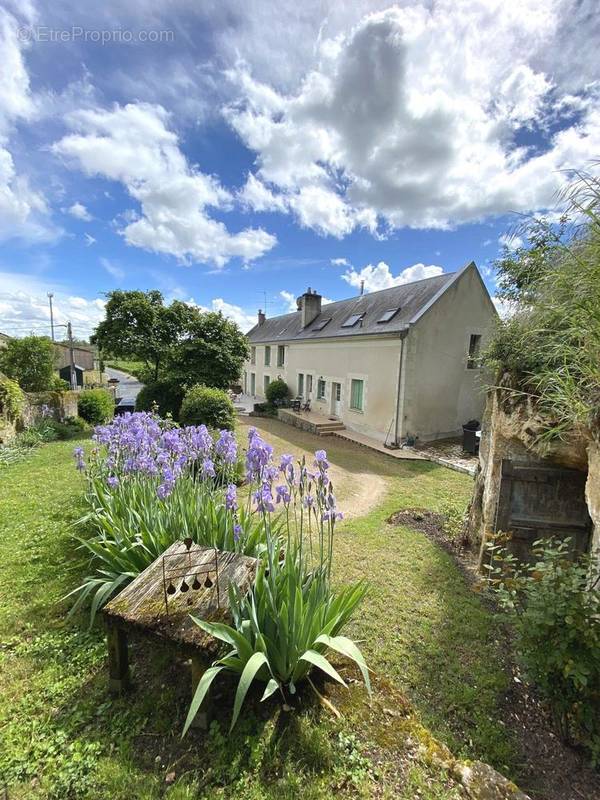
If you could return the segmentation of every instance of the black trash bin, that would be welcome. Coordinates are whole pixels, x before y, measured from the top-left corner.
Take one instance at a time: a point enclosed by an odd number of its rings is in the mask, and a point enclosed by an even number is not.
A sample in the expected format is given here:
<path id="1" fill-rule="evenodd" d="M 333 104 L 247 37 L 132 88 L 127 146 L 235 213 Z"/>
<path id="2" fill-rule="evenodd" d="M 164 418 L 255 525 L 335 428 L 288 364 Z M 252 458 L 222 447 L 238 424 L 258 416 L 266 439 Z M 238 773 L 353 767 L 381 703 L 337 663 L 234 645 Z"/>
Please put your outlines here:
<path id="1" fill-rule="evenodd" d="M 463 428 L 463 450 L 468 453 L 474 455 L 478 455 L 480 438 L 476 434 L 481 428 L 479 420 L 470 420 L 462 426 Z"/>

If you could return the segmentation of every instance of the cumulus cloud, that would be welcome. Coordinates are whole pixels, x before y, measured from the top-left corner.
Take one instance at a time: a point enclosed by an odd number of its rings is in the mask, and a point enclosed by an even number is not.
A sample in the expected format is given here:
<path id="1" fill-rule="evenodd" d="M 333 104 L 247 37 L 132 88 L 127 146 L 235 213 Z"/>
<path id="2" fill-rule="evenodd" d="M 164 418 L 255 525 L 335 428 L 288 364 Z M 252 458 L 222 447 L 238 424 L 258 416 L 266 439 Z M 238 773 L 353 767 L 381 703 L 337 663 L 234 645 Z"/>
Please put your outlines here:
<path id="1" fill-rule="evenodd" d="M 92 217 L 86 207 L 81 203 L 77 201 L 68 208 L 68 213 L 77 219 L 84 221 L 91 221 Z"/>
<path id="2" fill-rule="evenodd" d="M 98 323 L 103 319 L 105 303 L 102 299 L 73 296 L 65 289 L 43 281 L 33 275 L 26 275 L 0 271 L 0 331 L 19 337 L 27 335 L 32 332 L 38 335 L 50 335 L 50 316 L 47 292 L 54 291 L 53 304 L 54 321 L 57 327 L 56 338 L 61 340 L 66 335 L 64 325 L 70 320 L 72 324 L 74 336 L 80 338 L 89 337 Z"/>
<path id="3" fill-rule="evenodd" d="M 442 267 L 434 265 L 426 265 L 419 263 L 406 268 L 397 275 L 393 275 L 387 263 L 381 261 L 376 265 L 369 264 L 360 270 L 349 269 L 341 276 L 349 285 L 360 288 L 364 280 L 364 291 L 369 292 L 376 291 L 439 275 L 444 272 Z"/>
<path id="4" fill-rule="evenodd" d="M 280 296 L 286 305 L 286 312 L 288 313 L 297 311 L 297 306 L 296 297 L 293 293 L 286 290 L 280 291 Z"/>
<path id="5" fill-rule="evenodd" d="M 524 242 L 523 238 L 515 234 L 502 234 L 498 239 L 498 243 L 501 247 L 506 248 L 510 250 L 516 250 L 523 246 Z"/>
<path id="6" fill-rule="evenodd" d="M 317 62 L 294 90 L 284 93 L 254 78 L 244 62 L 228 73 L 240 96 L 225 108 L 225 117 L 247 146 L 257 154 L 257 168 L 242 191 L 254 210 L 282 208 L 295 215 L 301 225 L 339 238 L 360 227 L 383 234 L 391 228 L 447 228 L 507 212 L 543 210 L 554 205 L 557 191 L 568 178 L 562 170 L 583 167 L 600 148 L 600 85 L 582 83 L 572 97 L 586 98 L 575 115 L 556 127 L 563 108 L 561 87 L 553 82 L 551 66 L 541 69 L 549 51 L 557 47 L 566 18 L 577 10 L 571 1 L 527 0 L 494 4 L 443 0 L 432 6 L 395 7 L 363 17 L 348 33 L 320 41 Z M 535 149 L 519 143 L 519 132 L 535 128 L 544 145 Z"/>
<path id="7" fill-rule="evenodd" d="M 52 145 L 53 152 L 65 158 L 69 165 L 77 167 L 90 176 L 98 175 L 122 183 L 133 198 L 140 203 L 141 214 L 131 210 L 125 216 L 126 223 L 120 230 L 127 243 L 147 250 L 173 255 L 184 261 L 206 262 L 221 267 L 236 256 L 248 262 L 261 256 L 276 244 L 276 237 L 260 228 L 247 228 L 232 234 L 223 223 L 209 216 L 209 207 L 224 211 L 231 208 L 232 196 L 214 176 L 205 174 L 189 163 L 179 148 L 178 137 L 170 128 L 170 115 L 161 106 L 144 103 L 132 103 L 125 106 L 116 105 L 110 110 L 99 108 L 82 110 L 68 115 L 67 122 L 73 131 Z"/>

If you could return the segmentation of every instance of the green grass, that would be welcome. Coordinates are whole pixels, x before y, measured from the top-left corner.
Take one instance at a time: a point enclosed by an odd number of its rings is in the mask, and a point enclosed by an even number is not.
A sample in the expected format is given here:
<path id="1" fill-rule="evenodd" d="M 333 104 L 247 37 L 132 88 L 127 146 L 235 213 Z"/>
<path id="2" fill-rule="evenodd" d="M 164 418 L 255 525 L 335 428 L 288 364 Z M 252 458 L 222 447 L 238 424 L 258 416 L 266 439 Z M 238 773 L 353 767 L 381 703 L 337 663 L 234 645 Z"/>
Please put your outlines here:
<path id="1" fill-rule="evenodd" d="M 0 475 L 0 783 L 6 781 L 14 798 L 163 798 L 168 774 L 175 773 L 175 783 L 166 791 L 169 798 L 303 799 L 318 800 L 335 797 L 425 798 L 429 800 L 454 800 L 460 796 L 453 781 L 429 758 L 430 742 L 402 698 L 408 693 L 423 721 L 457 752 L 515 770 L 515 758 L 496 709 L 506 682 L 496 645 L 492 618 L 461 578 L 450 558 L 420 534 L 385 524 L 388 514 L 402 506 L 423 506 L 438 510 L 465 502 L 471 489 L 468 477 L 422 462 L 398 463 L 340 441 L 325 441 L 338 481 L 342 506 L 368 502 L 361 488 L 369 472 L 376 471 L 378 499 L 362 517 L 359 509 L 339 528 L 337 577 L 341 582 L 366 573 L 373 587 L 353 628 L 376 673 L 373 703 L 357 683 L 348 692 L 328 684 L 321 689 L 342 711 L 342 720 L 337 720 L 306 691 L 294 712 L 283 712 L 275 699 L 262 705 L 254 695 L 231 736 L 226 733 L 231 713 L 231 687 L 223 683 L 211 732 L 179 739 L 189 700 L 188 666 L 169 652 L 141 641 L 132 647 L 134 691 L 123 699 L 111 699 L 107 692 L 105 646 L 101 630 L 86 631 L 87 616 L 68 618 L 64 594 L 79 583 L 85 570 L 72 543 L 70 526 L 81 513 L 82 480 L 73 468 L 73 441 L 43 445 L 28 461 L 7 467 Z M 324 441 L 269 420 L 257 421 L 278 451 L 314 449 Z M 353 676 L 352 668 L 338 664 L 345 676 Z"/>

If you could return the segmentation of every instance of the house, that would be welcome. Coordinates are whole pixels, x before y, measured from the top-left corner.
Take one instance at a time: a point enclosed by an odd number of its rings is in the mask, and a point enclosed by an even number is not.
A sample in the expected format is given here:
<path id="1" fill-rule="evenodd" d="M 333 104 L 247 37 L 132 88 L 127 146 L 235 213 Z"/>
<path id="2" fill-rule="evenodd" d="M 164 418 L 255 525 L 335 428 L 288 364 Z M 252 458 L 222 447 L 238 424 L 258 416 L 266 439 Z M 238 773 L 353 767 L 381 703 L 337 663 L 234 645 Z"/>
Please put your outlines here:
<path id="1" fill-rule="evenodd" d="M 11 337 L 4 333 L 0 332 L 0 349 L 2 349 L 6 348 L 9 341 Z"/>
<path id="2" fill-rule="evenodd" d="M 88 347 L 81 345 L 74 345 L 73 350 L 74 361 L 85 371 L 91 371 L 98 370 L 98 358 L 97 353 L 94 347 Z M 56 369 L 60 371 L 65 367 L 70 366 L 70 348 L 68 343 L 64 342 L 55 342 L 56 362 Z"/>
<path id="3" fill-rule="evenodd" d="M 270 381 L 280 377 L 286 381 L 293 395 L 311 400 L 311 411 L 338 419 L 348 428 L 386 443 L 397 444 L 409 436 L 425 441 L 459 435 L 465 422 L 481 418 L 485 401 L 479 357 L 498 315 L 474 262 L 458 271 L 323 305 L 321 296 L 310 288 L 298 300 L 298 311 L 269 319 L 259 310 L 258 323 L 248 334 L 252 354 L 243 369 L 244 392 L 262 399 Z"/>

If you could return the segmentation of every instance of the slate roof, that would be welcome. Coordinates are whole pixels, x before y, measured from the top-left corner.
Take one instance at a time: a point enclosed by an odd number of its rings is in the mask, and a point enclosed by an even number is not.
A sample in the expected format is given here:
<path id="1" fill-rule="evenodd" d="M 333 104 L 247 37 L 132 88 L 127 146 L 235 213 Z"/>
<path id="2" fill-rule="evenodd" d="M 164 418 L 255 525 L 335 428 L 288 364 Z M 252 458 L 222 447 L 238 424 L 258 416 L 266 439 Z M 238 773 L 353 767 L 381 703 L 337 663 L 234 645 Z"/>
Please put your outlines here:
<path id="1" fill-rule="evenodd" d="M 321 312 L 306 328 L 302 328 L 300 311 L 295 312 L 267 319 L 261 326 L 257 325 L 248 332 L 248 338 L 252 344 L 258 343 L 283 342 L 293 340 L 305 340 L 372 335 L 398 334 L 407 327 L 411 320 L 429 304 L 453 279 L 459 273 L 445 273 L 441 275 L 323 305 Z M 341 327 L 351 315 L 364 313 L 363 320 L 352 327 Z M 386 312 L 395 308 L 399 309 L 388 323 L 377 322 Z M 327 319 L 331 320 L 320 330 L 314 330 Z"/>

